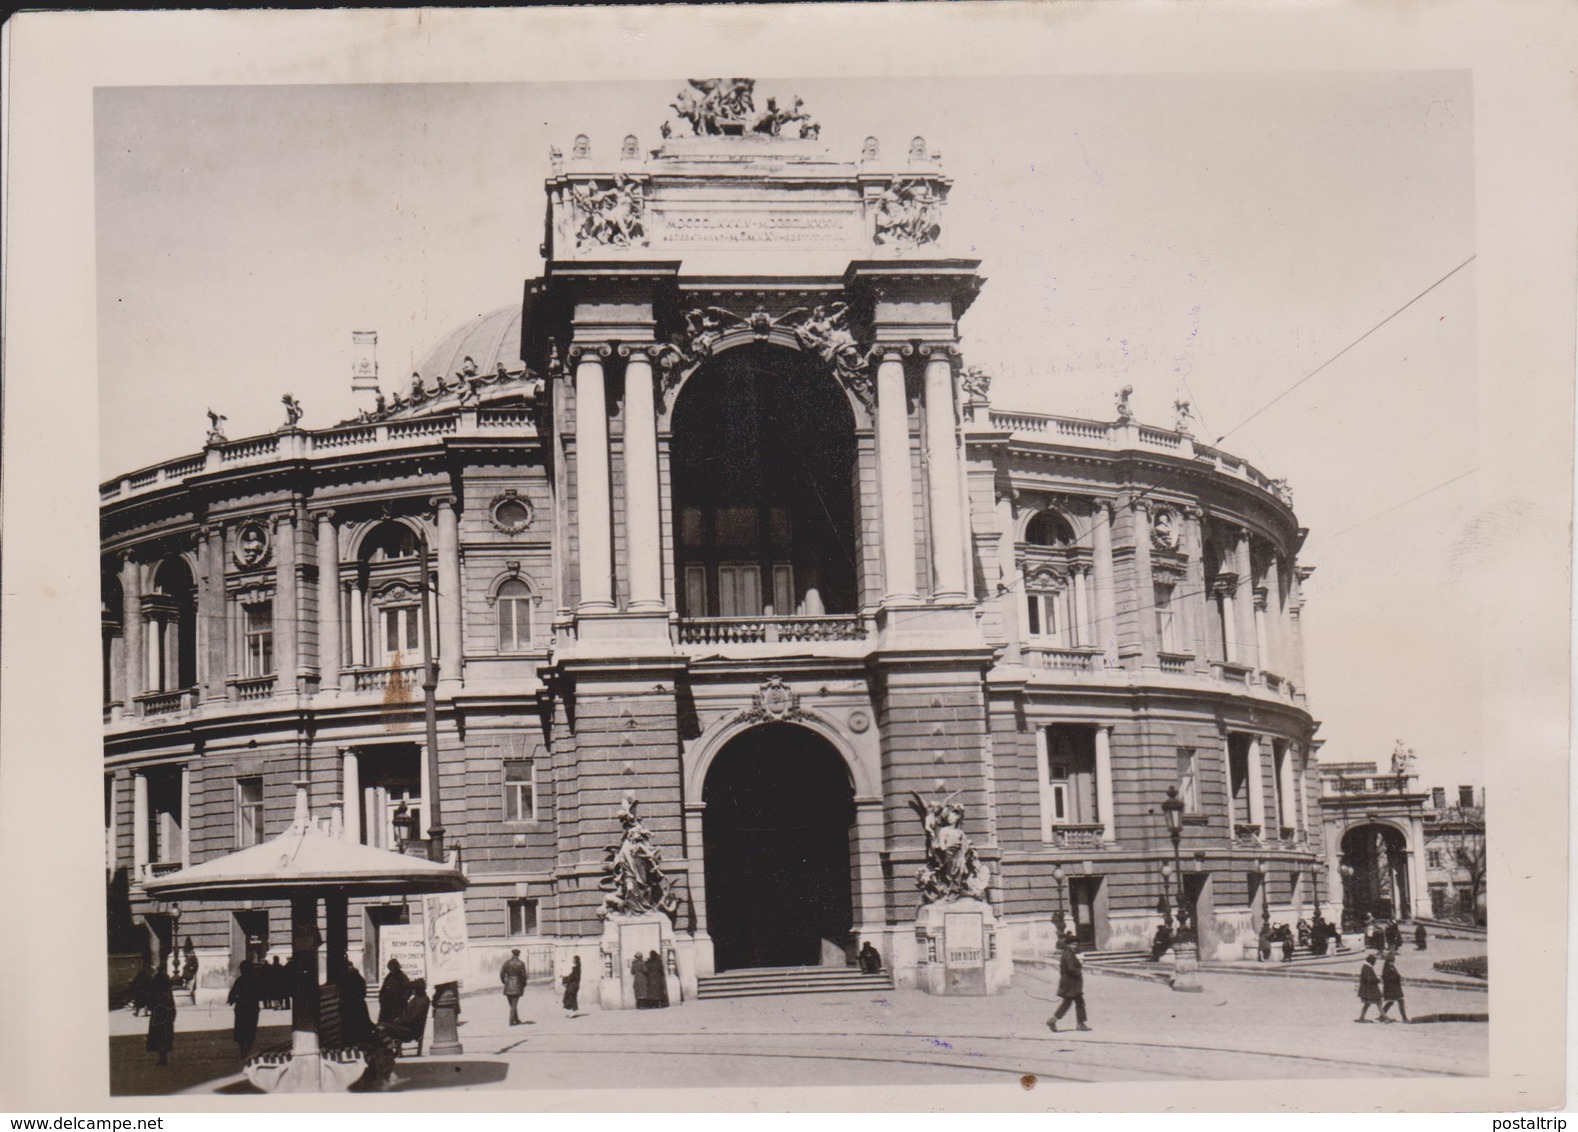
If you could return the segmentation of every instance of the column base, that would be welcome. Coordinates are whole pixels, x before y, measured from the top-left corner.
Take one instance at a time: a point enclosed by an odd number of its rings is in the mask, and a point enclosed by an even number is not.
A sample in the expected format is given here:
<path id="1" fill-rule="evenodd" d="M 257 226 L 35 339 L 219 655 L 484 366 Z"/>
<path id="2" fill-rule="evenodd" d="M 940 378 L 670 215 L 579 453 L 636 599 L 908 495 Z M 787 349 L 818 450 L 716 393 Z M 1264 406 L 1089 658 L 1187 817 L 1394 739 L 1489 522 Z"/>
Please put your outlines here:
<path id="1" fill-rule="evenodd" d="M 578 657 L 605 656 L 639 656 L 672 655 L 673 649 L 669 626 L 669 612 L 663 607 L 647 610 L 632 609 L 623 611 L 611 609 L 599 611 L 578 610 L 575 620 L 575 639 L 572 647 L 560 651 Z"/>

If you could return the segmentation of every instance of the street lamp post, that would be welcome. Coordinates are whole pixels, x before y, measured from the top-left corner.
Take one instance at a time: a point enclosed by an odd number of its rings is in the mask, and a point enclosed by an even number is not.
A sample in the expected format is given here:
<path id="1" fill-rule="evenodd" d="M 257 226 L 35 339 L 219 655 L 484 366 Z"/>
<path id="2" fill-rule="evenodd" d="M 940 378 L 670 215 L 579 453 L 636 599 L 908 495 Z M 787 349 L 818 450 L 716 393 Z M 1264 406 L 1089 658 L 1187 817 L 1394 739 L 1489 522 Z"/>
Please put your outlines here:
<path id="1" fill-rule="evenodd" d="M 1054 919 L 1057 929 L 1058 941 L 1060 946 L 1066 927 L 1066 922 L 1063 911 L 1063 885 L 1066 875 L 1065 871 L 1061 865 L 1055 865 L 1052 874 L 1055 884 L 1054 888 L 1055 900 L 1055 915 Z"/>
<path id="2" fill-rule="evenodd" d="M 1203 990 L 1198 978 L 1198 953 L 1193 918 L 1187 903 L 1180 854 L 1184 803 L 1179 799 L 1177 786 L 1169 786 L 1162 807 L 1173 849 L 1173 868 L 1177 878 L 1178 928 L 1174 943 L 1175 969 L 1171 985 L 1173 990 L 1184 992 L 1199 992 Z"/>

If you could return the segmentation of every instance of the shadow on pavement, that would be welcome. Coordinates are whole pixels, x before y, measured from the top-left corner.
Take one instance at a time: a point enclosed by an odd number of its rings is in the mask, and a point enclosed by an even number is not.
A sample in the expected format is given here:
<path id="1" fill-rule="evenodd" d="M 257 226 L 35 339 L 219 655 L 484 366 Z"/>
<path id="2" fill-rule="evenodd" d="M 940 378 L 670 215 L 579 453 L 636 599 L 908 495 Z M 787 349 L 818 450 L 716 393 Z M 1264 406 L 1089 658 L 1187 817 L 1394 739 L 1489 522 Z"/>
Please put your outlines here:
<path id="1" fill-rule="evenodd" d="M 146 1052 L 146 1033 L 112 1036 L 109 1041 L 110 1094 L 121 1096 L 174 1094 L 240 1073 L 242 1062 L 229 1028 L 208 1030 L 178 1030 L 167 1067 L 158 1067 L 156 1054 Z M 255 1049 L 289 1043 L 291 1034 L 289 1025 L 259 1027 Z"/>
<path id="2" fill-rule="evenodd" d="M 410 1059 L 402 1058 L 396 1063 L 395 1078 L 387 1092 L 405 1092 L 433 1088 L 469 1087 L 496 1084 L 507 1079 L 510 1067 L 508 1063 L 492 1061 Z"/>
<path id="3" fill-rule="evenodd" d="M 1474 1023 L 1488 1023 L 1489 1019 L 1488 1013 L 1444 1012 L 1411 1016 L 1411 1024 L 1451 1022 Z"/>

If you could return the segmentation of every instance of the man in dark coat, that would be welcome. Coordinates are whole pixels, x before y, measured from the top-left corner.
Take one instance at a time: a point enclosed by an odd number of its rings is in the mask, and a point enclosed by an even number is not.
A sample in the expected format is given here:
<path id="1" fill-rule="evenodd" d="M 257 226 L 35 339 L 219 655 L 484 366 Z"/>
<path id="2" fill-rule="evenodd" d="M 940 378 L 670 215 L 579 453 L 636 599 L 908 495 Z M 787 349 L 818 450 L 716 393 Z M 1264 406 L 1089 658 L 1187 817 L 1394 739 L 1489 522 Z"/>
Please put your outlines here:
<path id="1" fill-rule="evenodd" d="M 260 1007 L 259 986 L 259 977 L 251 961 L 243 961 L 226 1001 L 234 1007 L 233 1037 L 240 1057 L 245 1060 L 255 1042 Z"/>
<path id="2" fill-rule="evenodd" d="M 574 956 L 570 972 L 561 978 L 561 982 L 564 988 L 563 999 L 563 1006 L 568 1016 L 573 1017 L 578 1013 L 578 996 L 581 979 L 581 960 L 579 956 Z"/>
<path id="3" fill-rule="evenodd" d="M 1423 951 L 1427 949 L 1428 933 L 1424 923 L 1419 923 L 1416 927 L 1414 935 L 1416 950 Z"/>
<path id="4" fill-rule="evenodd" d="M 413 985 L 404 973 L 398 960 L 391 957 L 387 965 L 387 974 L 380 988 L 379 995 L 379 1009 L 378 1024 L 383 1025 L 395 1023 L 411 996 Z"/>
<path id="5" fill-rule="evenodd" d="M 1382 971 L 1380 978 L 1382 1003 L 1380 1011 L 1380 1022 L 1391 1022 L 1388 1012 L 1389 1007 L 1395 1003 L 1399 1015 L 1404 1023 L 1409 1022 L 1404 1001 L 1403 980 L 1395 965 L 1395 952 L 1389 951 L 1384 955 Z"/>
<path id="6" fill-rule="evenodd" d="M 1150 955 L 1152 961 L 1160 961 L 1173 944 L 1173 934 L 1167 922 L 1163 922 L 1157 928 L 1153 936 Z"/>
<path id="7" fill-rule="evenodd" d="M 1361 1004 L 1361 1013 L 1355 1021 L 1361 1023 L 1368 1022 L 1367 1013 L 1372 1004 L 1380 1008 L 1382 1002 L 1381 983 L 1374 966 L 1377 957 L 1375 953 L 1371 952 L 1366 955 L 1359 972 L 1357 991 Z"/>
<path id="8" fill-rule="evenodd" d="M 1057 994 L 1062 1001 L 1055 1013 L 1046 1023 L 1053 1033 L 1058 1032 L 1057 1022 L 1064 1016 L 1072 1004 L 1076 1013 L 1077 1030 L 1089 1032 L 1092 1028 L 1087 1025 L 1087 1012 L 1083 992 L 1083 963 L 1077 953 L 1075 933 L 1066 933 L 1061 946 L 1060 978 Z"/>
<path id="9" fill-rule="evenodd" d="M 129 1005 L 134 1017 L 147 1014 L 153 971 L 149 957 L 145 955 L 141 959 L 139 969 L 131 981 L 129 989 Z"/>
<path id="10" fill-rule="evenodd" d="M 504 994 L 509 1004 L 509 1025 L 513 1026 L 521 1024 L 518 1014 L 518 1003 L 523 993 L 527 978 L 527 970 L 520 957 L 521 953 L 519 949 L 513 949 L 511 955 L 501 967 L 500 976 Z"/>
<path id="11" fill-rule="evenodd" d="M 634 998 L 638 1009 L 649 1009 L 657 1005 L 650 986 L 650 969 L 645 957 L 638 952 L 631 961 L 630 966 L 632 974 Z"/>
<path id="12" fill-rule="evenodd" d="M 670 1005 L 669 1001 L 666 974 L 663 961 L 658 951 L 652 950 L 647 957 L 647 975 L 648 991 L 654 1008 L 665 1008 Z"/>
<path id="13" fill-rule="evenodd" d="M 1258 934 L 1258 961 L 1266 961 L 1271 958 L 1272 948 L 1271 929 L 1269 919 L 1264 916 Z"/>
<path id="14" fill-rule="evenodd" d="M 168 1065 L 168 1056 L 173 1046 L 173 1038 L 177 1013 L 172 982 L 162 964 L 151 979 L 149 995 L 149 1029 L 146 1044 L 147 1051 L 158 1053 L 158 1066 Z"/>
<path id="15" fill-rule="evenodd" d="M 1395 919 L 1387 921 L 1384 927 L 1384 934 L 1387 950 L 1394 953 L 1401 949 L 1403 940 L 1402 933 L 1398 924 Z"/>
<path id="16" fill-rule="evenodd" d="M 399 1057 L 403 1043 L 411 1041 L 422 1041 L 432 1000 L 427 996 L 424 978 L 408 981 L 405 987 L 408 997 L 398 1014 L 387 1022 L 381 1020 L 376 1028 L 374 1038 L 367 1044 L 366 1055 L 368 1069 L 362 1080 L 366 1087 L 374 1089 L 386 1088 L 392 1080 L 395 1060 Z"/>
<path id="17" fill-rule="evenodd" d="M 342 1040 L 347 1045 L 357 1045 L 365 1041 L 373 1032 L 373 1024 L 367 1008 L 367 985 L 357 968 L 347 960 L 338 984 L 340 993 L 340 1013 Z"/>

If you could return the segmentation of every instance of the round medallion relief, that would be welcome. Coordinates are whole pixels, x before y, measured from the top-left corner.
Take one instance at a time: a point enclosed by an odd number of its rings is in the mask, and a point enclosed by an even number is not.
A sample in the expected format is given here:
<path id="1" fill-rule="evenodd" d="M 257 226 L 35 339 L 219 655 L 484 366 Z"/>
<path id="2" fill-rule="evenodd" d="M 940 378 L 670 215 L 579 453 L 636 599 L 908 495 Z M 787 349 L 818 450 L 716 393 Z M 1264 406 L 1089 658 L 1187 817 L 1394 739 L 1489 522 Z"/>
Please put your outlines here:
<path id="1" fill-rule="evenodd" d="M 253 567 L 262 564 L 268 555 L 269 539 L 267 528 L 261 522 L 249 521 L 242 525 L 238 531 L 234 556 L 238 565 L 244 567 Z"/>
<path id="2" fill-rule="evenodd" d="M 514 491 L 507 491 L 493 500 L 490 515 L 493 525 L 499 530 L 509 534 L 516 534 L 525 530 L 530 526 L 533 516 L 531 506 Z"/>
<path id="3" fill-rule="evenodd" d="M 868 730 L 871 724 L 871 718 L 866 711 L 857 709 L 851 712 L 847 718 L 847 724 L 851 731 L 857 733 L 863 733 Z"/>

